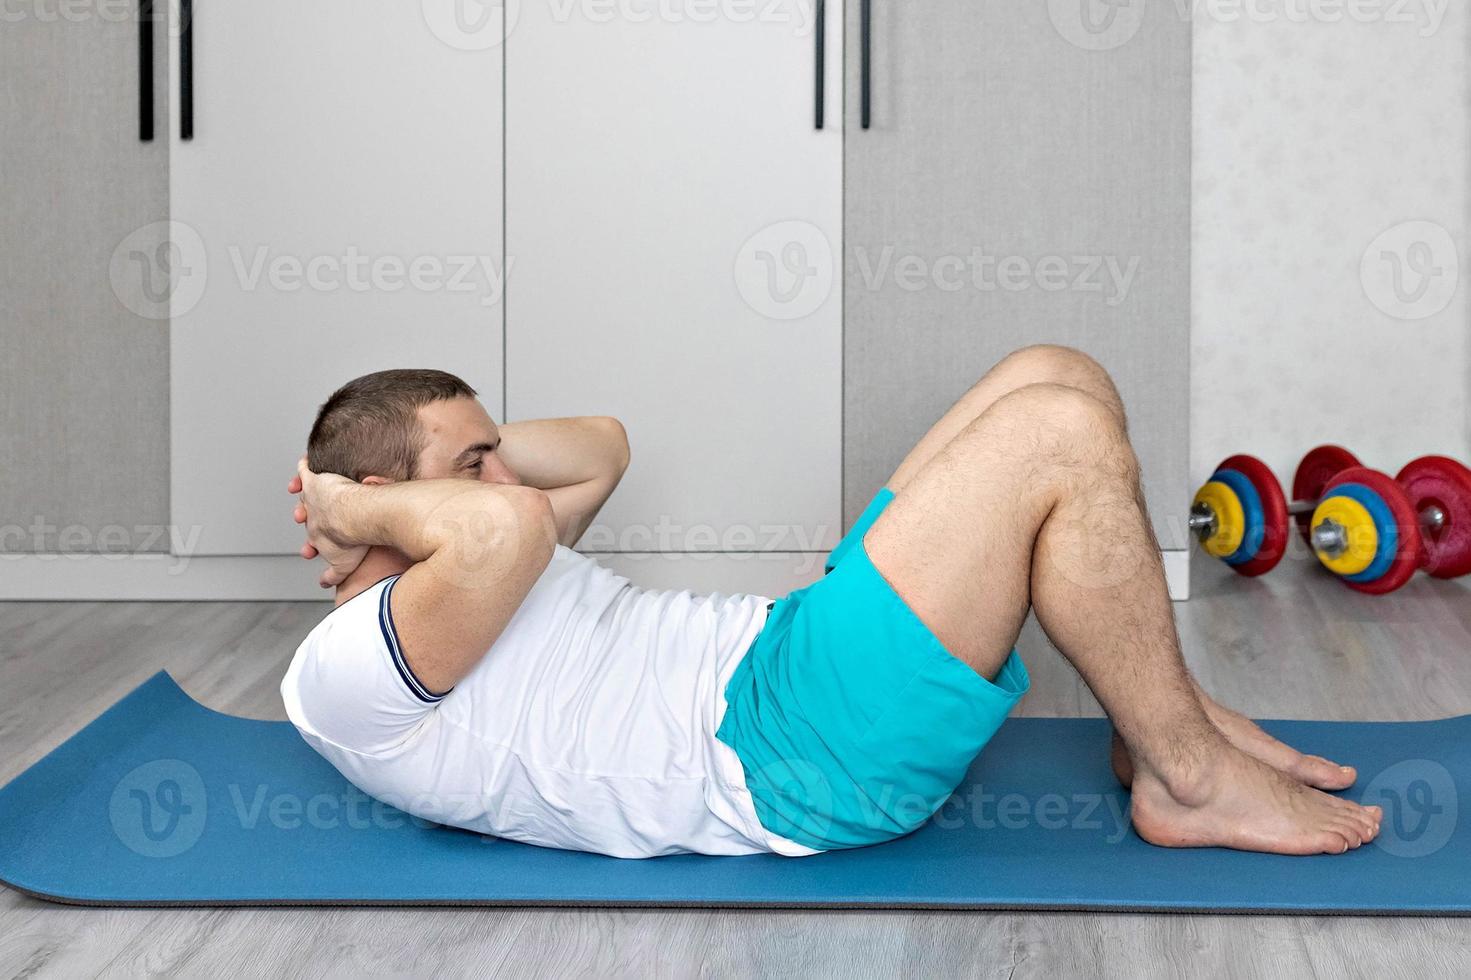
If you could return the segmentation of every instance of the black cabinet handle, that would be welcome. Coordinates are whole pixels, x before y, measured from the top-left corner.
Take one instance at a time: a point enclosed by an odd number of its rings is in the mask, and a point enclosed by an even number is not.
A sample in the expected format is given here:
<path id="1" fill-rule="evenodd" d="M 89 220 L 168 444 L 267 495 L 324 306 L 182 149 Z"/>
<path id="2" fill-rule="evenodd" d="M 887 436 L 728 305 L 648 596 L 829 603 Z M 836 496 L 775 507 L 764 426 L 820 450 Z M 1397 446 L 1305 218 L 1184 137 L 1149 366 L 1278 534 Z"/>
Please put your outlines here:
<path id="1" fill-rule="evenodd" d="M 154 53 L 153 0 L 139 0 L 137 13 L 139 24 L 138 42 L 139 98 L 139 138 L 142 143 L 154 140 Z"/>
<path id="2" fill-rule="evenodd" d="M 871 121 L 871 0 L 860 0 L 860 124 L 862 129 L 869 130 Z"/>
<path id="3" fill-rule="evenodd" d="M 825 39 L 825 0 L 815 0 L 815 128 L 821 131 L 824 127 Z"/>
<path id="4" fill-rule="evenodd" d="M 193 48 L 193 0 L 180 0 L 180 37 L 179 60 L 180 81 L 179 86 L 180 114 L 180 139 L 185 141 L 192 140 L 194 133 Z"/>

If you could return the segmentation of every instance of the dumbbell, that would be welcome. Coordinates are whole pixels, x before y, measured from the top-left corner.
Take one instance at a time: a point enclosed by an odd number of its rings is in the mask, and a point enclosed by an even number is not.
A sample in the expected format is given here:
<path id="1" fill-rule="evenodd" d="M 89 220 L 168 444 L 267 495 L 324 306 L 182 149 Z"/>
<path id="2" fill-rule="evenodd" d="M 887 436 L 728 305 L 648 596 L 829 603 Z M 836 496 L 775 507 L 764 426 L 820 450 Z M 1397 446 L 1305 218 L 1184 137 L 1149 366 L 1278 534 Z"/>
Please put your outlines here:
<path id="1" fill-rule="evenodd" d="M 1276 566 L 1286 552 L 1289 516 L 1295 520 L 1304 539 L 1323 565 L 1356 590 L 1381 595 L 1401 587 L 1421 566 L 1434 576 L 1448 578 L 1471 573 L 1471 471 L 1451 458 L 1426 456 L 1407 465 L 1395 479 L 1362 466 L 1353 454 L 1339 446 L 1320 446 L 1307 454 L 1295 473 L 1291 504 L 1268 467 L 1251 456 L 1234 456 L 1223 462 L 1196 496 L 1189 523 L 1208 551 L 1245 576 L 1260 575 Z"/>
<path id="2" fill-rule="evenodd" d="M 1267 573 L 1280 562 L 1286 550 L 1291 508 L 1284 496 L 1280 483 L 1265 463 L 1249 455 L 1235 455 L 1221 462 L 1208 481 L 1195 495 L 1188 521 L 1189 528 L 1198 537 L 1207 553 L 1223 561 L 1239 574 L 1252 577 Z"/>
<path id="3" fill-rule="evenodd" d="M 1419 458 L 1406 465 L 1396 477 L 1396 482 L 1406 490 L 1419 517 L 1426 551 L 1425 571 L 1433 577 L 1448 579 L 1471 575 L 1471 468 L 1454 459 L 1433 455 Z"/>
<path id="4" fill-rule="evenodd" d="M 1294 482 L 1294 498 L 1320 500 L 1310 515 L 1298 517 L 1300 531 L 1323 565 L 1358 591 L 1383 595 L 1402 587 L 1420 567 L 1435 578 L 1454 578 L 1471 573 L 1471 468 L 1445 456 L 1425 456 L 1408 463 L 1395 478 L 1360 465 L 1356 457 L 1340 447 L 1326 446 L 1311 451 L 1300 466 Z"/>

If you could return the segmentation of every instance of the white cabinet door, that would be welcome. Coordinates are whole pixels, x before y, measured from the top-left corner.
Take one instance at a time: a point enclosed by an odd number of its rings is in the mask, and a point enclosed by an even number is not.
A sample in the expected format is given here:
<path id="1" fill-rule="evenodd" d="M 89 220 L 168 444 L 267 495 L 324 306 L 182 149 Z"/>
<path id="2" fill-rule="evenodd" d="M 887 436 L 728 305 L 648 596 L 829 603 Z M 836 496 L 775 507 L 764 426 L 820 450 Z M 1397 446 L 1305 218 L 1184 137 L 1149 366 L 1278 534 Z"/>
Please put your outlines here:
<path id="1" fill-rule="evenodd" d="M 293 553 L 301 544 L 283 488 L 306 441 L 315 410 L 338 385 L 362 373 L 393 367 L 435 367 L 459 373 L 497 409 L 502 402 L 502 53 L 496 9 L 480 20 L 467 19 L 454 0 L 211 0 L 193 5 L 194 136 L 181 141 L 178 99 L 171 100 L 171 242 L 163 245 L 173 276 L 171 335 L 172 519 L 193 555 Z M 179 46 L 171 43 L 173 93 L 180 82 Z"/>
<path id="2" fill-rule="evenodd" d="M 590 413 L 617 415 L 629 430 L 634 459 L 625 480 L 581 546 L 595 552 L 797 552 L 827 549 L 838 537 L 841 505 L 841 4 L 827 3 L 825 129 L 815 128 L 817 46 L 810 2 L 721 0 L 611 3 L 551 0 L 523 3 L 507 44 L 507 414 L 510 419 Z"/>

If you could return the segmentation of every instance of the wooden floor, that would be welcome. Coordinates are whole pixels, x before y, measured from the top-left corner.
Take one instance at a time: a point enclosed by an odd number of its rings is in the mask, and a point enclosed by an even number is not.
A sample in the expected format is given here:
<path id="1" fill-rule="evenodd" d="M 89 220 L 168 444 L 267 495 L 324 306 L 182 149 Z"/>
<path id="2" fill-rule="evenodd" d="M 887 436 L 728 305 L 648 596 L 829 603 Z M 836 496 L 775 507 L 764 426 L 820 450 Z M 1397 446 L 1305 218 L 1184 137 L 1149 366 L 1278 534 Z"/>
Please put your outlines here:
<path id="1" fill-rule="evenodd" d="M 1298 976 L 1471 975 L 1471 920 L 1261 917 L 1257 916 L 857 912 L 461 910 L 81 910 L 50 905 L 0 888 L 0 977 L 182 974 L 187 976 L 420 974 L 753 975 L 1034 974 Z M 1196 560 L 1194 600 L 1177 607 L 1188 658 L 1208 690 L 1259 717 L 1417 721 L 1471 712 L 1471 584 L 1418 580 L 1396 596 L 1363 598 L 1318 575 L 1298 558 L 1263 581 L 1241 581 L 1215 563 Z M 211 707 L 257 718 L 284 718 L 276 686 L 298 641 L 327 610 L 322 604 L 0 603 L 0 782 L 6 782 L 160 668 L 167 668 L 189 693 Z M 1037 715 L 1097 714 L 1097 705 L 1063 661 L 1030 626 L 1021 647 L 1035 681 L 1022 713 Z"/>

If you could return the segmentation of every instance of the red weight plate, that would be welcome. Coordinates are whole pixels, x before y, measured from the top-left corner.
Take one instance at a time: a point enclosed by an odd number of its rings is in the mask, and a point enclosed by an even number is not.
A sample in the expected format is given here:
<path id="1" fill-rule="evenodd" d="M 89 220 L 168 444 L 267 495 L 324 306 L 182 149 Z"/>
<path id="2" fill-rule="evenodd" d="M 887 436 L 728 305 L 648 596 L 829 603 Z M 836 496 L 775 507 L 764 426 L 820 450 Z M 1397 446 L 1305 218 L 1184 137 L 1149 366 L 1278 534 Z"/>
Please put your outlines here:
<path id="1" fill-rule="evenodd" d="M 1316 503 L 1323 497 L 1322 491 L 1337 474 L 1348 468 L 1361 466 L 1360 461 L 1347 449 L 1334 445 L 1322 445 L 1310 451 L 1303 459 L 1295 473 L 1292 490 L 1293 502 L 1310 501 Z M 1310 546 L 1311 513 L 1296 516 L 1296 520 L 1302 537 Z"/>
<path id="2" fill-rule="evenodd" d="M 1289 519 L 1286 499 L 1279 482 L 1268 466 L 1257 458 L 1247 455 L 1236 455 L 1225 460 L 1216 468 L 1236 470 L 1248 478 L 1257 491 L 1261 499 L 1265 529 L 1263 540 L 1255 556 L 1247 562 L 1230 567 L 1239 574 L 1249 577 L 1259 576 L 1276 567 L 1285 553 L 1288 539 Z"/>
<path id="3" fill-rule="evenodd" d="M 1400 485 L 1385 474 L 1363 467 L 1354 467 L 1341 472 L 1331 479 L 1323 491 L 1326 496 L 1334 487 L 1349 483 L 1355 483 L 1365 486 L 1380 496 L 1389 507 L 1397 527 L 1399 544 L 1396 557 L 1385 575 L 1372 582 L 1357 583 L 1343 580 L 1345 585 L 1357 591 L 1373 595 L 1382 595 L 1396 590 L 1408 582 L 1423 563 L 1424 551 L 1422 536 L 1419 532 L 1419 518 L 1410 497 Z"/>
<path id="4" fill-rule="evenodd" d="M 1437 578 L 1452 578 L 1471 574 L 1471 470 L 1456 460 L 1442 456 L 1427 456 L 1410 462 L 1395 478 L 1406 490 L 1416 511 L 1420 512 L 1429 506 L 1436 506 L 1445 514 L 1446 522 L 1437 532 L 1425 528 L 1426 571 Z"/>

